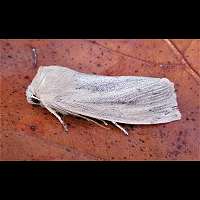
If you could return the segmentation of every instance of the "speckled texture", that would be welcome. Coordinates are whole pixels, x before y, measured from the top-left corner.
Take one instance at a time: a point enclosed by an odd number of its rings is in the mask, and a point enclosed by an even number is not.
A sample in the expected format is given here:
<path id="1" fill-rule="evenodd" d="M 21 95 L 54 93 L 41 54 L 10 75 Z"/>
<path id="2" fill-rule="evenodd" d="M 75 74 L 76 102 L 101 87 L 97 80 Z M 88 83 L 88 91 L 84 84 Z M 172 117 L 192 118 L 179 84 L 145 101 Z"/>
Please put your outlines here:
<path id="1" fill-rule="evenodd" d="M 1 114 L 1 134 L 0 159 L 3 160 L 200 160 L 200 99 L 199 95 L 200 91 L 200 82 L 191 75 L 181 61 L 174 53 L 168 44 L 162 40 L 0 40 L 0 52 L 1 58 L 0 62 L 1 84 L 0 92 Z M 122 132 L 110 124 L 110 130 L 104 129 L 88 121 L 70 116 L 64 117 L 70 130 L 70 134 L 66 135 L 56 118 L 43 108 L 32 106 L 26 102 L 25 91 L 32 80 L 40 65 L 57 65 L 70 66 L 74 69 L 79 71 L 104 75 L 135 75 L 161 77 L 168 77 L 175 85 L 179 107 L 182 115 L 182 120 L 177 121 L 161 125 L 125 125 L 129 132 L 128 137 L 121 133 Z M 198 76 L 200 63 L 199 50 L 199 40 L 173 40 L 173 42 L 185 58 Z M 37 54 L 37 66 L 34 66 L 32 47 L 36 48 Z"/>

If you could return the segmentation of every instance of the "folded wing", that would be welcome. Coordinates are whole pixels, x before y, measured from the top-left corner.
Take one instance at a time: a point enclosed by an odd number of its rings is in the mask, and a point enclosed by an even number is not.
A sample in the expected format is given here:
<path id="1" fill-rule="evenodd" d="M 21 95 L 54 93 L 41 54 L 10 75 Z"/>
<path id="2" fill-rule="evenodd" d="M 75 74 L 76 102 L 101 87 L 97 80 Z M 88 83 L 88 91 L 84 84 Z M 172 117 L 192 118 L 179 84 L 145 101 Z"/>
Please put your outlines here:
<path id="1" fill-rule="evenodd" d="M 177 102 L 174 88 L 174 84 L 165 78 L 136 77 L 134 76 L 100 76 L 78 73 L 74 76 L 73 83 L 74 87 L 73 90 L 65 92 L 55 98 L 51 106 L 63 114 L 68 113 L 68 111 L 90 117 L 111 121 L 130 124 L 151 124 L 164 123 L 180 119 L 181 115 L 177 107 Z"/>

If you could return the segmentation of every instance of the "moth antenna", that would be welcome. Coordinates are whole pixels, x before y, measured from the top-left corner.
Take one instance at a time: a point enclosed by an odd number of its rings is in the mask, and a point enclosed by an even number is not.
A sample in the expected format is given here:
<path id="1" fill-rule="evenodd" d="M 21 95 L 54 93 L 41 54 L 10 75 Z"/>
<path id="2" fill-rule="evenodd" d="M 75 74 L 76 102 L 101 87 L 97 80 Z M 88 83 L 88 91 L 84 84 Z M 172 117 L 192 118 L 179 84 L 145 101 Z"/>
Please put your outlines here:
<path id="1" fill-rule="evenodd" d="M 121 130 L 127 135 L 128 135 L 128 133 L 125 129 L 115 122 L 112 121 L 113 124 Z"/>
<path id="2" fill-rule="evenodd" d="M 42 102 L 42 103 L 46 109 L 54 115 L 60 122 L 63 126 L 65 131 L 67 132 L 68 130 L 67 126 L 60 116 L 58 115 L 60 114 L 58 114 L 51 108 L 46 105 Z"/>

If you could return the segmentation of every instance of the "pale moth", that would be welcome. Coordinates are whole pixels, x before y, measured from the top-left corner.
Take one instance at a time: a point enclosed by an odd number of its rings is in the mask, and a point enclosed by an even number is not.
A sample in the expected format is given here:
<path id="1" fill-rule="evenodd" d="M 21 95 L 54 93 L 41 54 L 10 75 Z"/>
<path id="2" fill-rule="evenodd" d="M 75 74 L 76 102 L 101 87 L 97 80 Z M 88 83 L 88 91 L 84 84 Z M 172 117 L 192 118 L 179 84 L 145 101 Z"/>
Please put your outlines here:
<path id="1" fill-rule="evenodd" d="M 159 78 L 135 76 L 105 76 L 81 73 L 65 67 L 57 66 L 41 66 L 38 71 L 32 82 L 28 87 L 26 91 L 27 101 L 31 104 L 36 104 L 44 107 L 56 117 L 67 132 L 67 126 L 59 114 L 65 115 L 69 114 L 83 118 L 98 124 L 103 126 L 92 119 L 95 119 L 101 120 L 105 125 L 109 125 L 104 121 L 110 121 L 127 135 L 129 133 L 117 123 L 132 124 L 156 124 L 165 123 L 181 119 L 181 114 L 178 109 L 174 84 L 166 78 Z"/>

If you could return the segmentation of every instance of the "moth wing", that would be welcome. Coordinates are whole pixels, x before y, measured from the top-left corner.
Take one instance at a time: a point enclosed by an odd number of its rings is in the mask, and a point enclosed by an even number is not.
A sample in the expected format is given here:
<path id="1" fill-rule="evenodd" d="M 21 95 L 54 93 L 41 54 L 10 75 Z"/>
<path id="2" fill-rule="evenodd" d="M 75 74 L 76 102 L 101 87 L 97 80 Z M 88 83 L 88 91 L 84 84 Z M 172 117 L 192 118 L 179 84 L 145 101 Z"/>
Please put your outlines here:
<path id="1" fill-rule="evenodd" d="M 169 122 L 180 119 L 181 115 L 177 107 L 176 95 L 174 89 L 174 84 L 165 78 L 135 77 L 137 76 L 100 76 L 77 73 L 74 77 L 71 84 L 74 86 L 71 91 L 65 92 L 57 96 L 49 103 L 51 107 L 64 114 L 71 112 L 82 115 L 105 120 L 116 122 L 131 124 L 153 124 Z"/>

